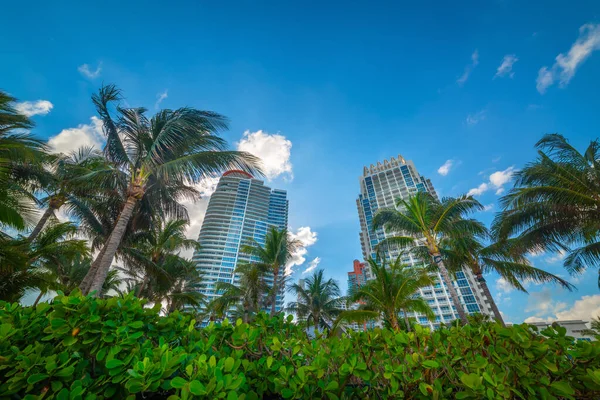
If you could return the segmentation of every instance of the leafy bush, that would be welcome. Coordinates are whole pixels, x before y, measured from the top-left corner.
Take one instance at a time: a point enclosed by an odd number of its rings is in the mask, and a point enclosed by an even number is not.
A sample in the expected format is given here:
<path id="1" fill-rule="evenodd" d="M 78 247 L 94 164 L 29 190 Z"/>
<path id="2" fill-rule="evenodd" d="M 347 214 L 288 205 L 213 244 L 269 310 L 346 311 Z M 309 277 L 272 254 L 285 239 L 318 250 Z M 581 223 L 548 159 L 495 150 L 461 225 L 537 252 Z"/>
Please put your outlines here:
<path id="1" fill-rule="evenodd" d="M 0 398 L 53 399 L 153 398 L 186 399 L 194 397 L 236 399 L 281 398 L 454 398 L 568 398 L 598 398 L 600 394 L 600 343 L 574 342 L 562 328 L 550 328 L 538 333 L 526 325 L 503 328 L 494 324 L 447 328 L 432 332 L 419 328 L 410 333 L 378 329 L 368 332 L 353 332 L 349 336 L 308 338 L 305 333 L 288 319 L 260 315 L 250 324 L 226 322 L 198 330 L 193 316 L 175 312 L 167 316 L 160 316 L 157 309 L 143 308 L 143 302 L 130 296 L 123 298 L 96 299 L 77 295 L 57 296 L 51 304 L 40 304 L 34 308 L 0 302 Z"/>

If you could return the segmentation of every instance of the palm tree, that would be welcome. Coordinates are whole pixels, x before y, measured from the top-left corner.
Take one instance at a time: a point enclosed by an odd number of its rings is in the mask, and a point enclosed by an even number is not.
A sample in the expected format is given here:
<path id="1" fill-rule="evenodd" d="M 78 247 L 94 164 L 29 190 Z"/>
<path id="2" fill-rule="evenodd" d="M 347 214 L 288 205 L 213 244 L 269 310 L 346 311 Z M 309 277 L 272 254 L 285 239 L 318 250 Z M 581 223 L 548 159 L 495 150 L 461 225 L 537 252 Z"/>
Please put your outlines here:
<path id="1" fill-rule="evenodd" d="M 298 320 L 306 322 L 307 327 L 312 325 L 317 329 L 325 329 L 332 328 L 336 319 L 343 312 L 342 305 L 346 298 L 341 297 L 341 292 L 336 281 L 332 279 L 325 279 L 323 269 L 315 272 L 304 281 L 304 287 L 297 284 L 291 285 L 287 290 L 297 297 L 297 302 L 291 302 L 286 310 L 297 315 Z"/>
<path id="2" fill-rule="evenodd" d="M 31 134 L 22 132 L 33 127 L 33 122 L 26 116 L 18 113 L 15 107 L 16 99 L 0 90 L 0 226 L 5 226 L 19 230 L 23 230 L 32 222 L 36 209 L 36 200 L 29 180 L 19 176 L 18 170 L 25 166 L 39 163 L 44 156 L 46 147 L 43 141 L 34 138 Z"/>
<path id="3" fill-rule="evenodd" d="M 229 282 L 217 282 L 216 289 L 221 293 L 220 297 L 215 300 L 221 310 L 228 310 L 233 306 L 240 305 L 243 312 L 242 318 L 244 322 L 249 322 L 250 316 L 259 311 L 264 300 L 265 294 L 270 290 L 265 280 L 268 270 L 264 264 L 241 264 L 235 270 L 235 274 L 239 277 L 239 281 L 236 285 Z"/>
<path id="4" fill-rule="evenodd" d="M 124 261 L 134 269 L 138 269 L 142 277 L 141 281 L 137 289 L 136 296 L 141 297 L 151 278 L 156 280 L 169 279 L 163 267 L 167 257 L 178 257 L 179 252 L 188 249 L 193 250 L 198 248 L 198 243 L 197 241 L 186 238 L 185 234 L 188 222 L 184 220 L 172 220 L 165 222 L 158 220 L 146 231 L 140 231 L 132 234 L 128 241 L 131 244 L 122 248 L 123 256 Z"/>
<path id="5" fill-rule="evenodd" d="M 291 238 L 287 230 L 271 227 L 267 233 L 264 246 L 254 240 L 248 245 L 242 246 L 241 252 L 257 259 L 258 261 L 253 263 L 263 268 L 269 269 L 273 276 L 273 283 L 269 292 L 268 301 L 270 308 L 270 315 L 274 316 L 276 312 L 276 295 L 280 292 L 283 285 L 281 285 L 281 272 L 299 245 L 299 242 Z"/>
<path id="6" fill-rule="evenodd" d="M 536 145 L 538 152 L 538 158 L 515 174 L 515 186 L 501 201 L 503 209 L 495 218 L 492 229 L 495 236 L 501 241 L 514 236 L 522 249 L 536 252 L 545 251 L 566 251 L 567 255 L 564 261 L 564 267 L 572 274 L 579 274 L 587 268 L 599 266 L 600 260 L 600 219 L 598 213 L 600 209 L 600 143 L 597 139 L 591 142 L 583 154 L 578 151 L 561 134 L 546 134 Z"/>
<path id="7" fill-rule="evenodd" d="M 522 282 L 529 281 L 535 283 L 556 283 L 569 290 L 573 289 L 572 285 L 560 277 L 533 266 L 526 257 L 515 250 L 515 240 L 509 240 L 505 242 L 495 243 L 487 246 L 483 244 L 481 238 L 471 235 L 463 237 L 445 238 L 441 240 L 440 251 L 452 274 L 461 271 L 465 267 L 470 269 L 479 283 L 485 295 L 489 300 L 495 319 L 504 326 L 504 322 L 500 312 L 493 298 L 483 274 L 494 271 L 502 277 L 509 285 L 518 290 L 528 293 Z"/>
<path id="8" fill-rule="evenodd" d="M 187 219 L 187 211 L 180 204 L 166 208 L 165 200 L 186 196 L 197 199 L 199 193 L 189 185 L 197 183 L 206 176 L 215 174 L 232 167 L 252 173 L 257 173 L 258 159 L 248 153 L 226 150 L 226 142 L 216 133 L 227 128 L 226 118 L 216 113 L 188 108 L 160 111 L 150 119 L 146 117 L 144 108 L 124 108 L 120 106 L 121 92 L 113 85 L 103 86 L 92 99 L 103 122 L 103 130 L 107 139 L 104 151 L 106 158 L 112 163 L 111 167 L 85 175 L 80 178 L 92 182 L 102 188 L 125 187 L 125 201 L 115 225 L 102 250 L 98 265 L 88 273 L 92 280 L 89 291 L 99 291 L 138 203 L 148 202 L 161 212 L 161 217 L 173 217 L 179 219 Z M 111 108 L 115 104 L 116 120 L 111 116 Z M 151 188 L 160 189 L 154 191 L 152 198 L 149 197 Z"/>
<path id="9" fill-rule="evenodd" d="M 387 266 L 385 259 L 380 264 L 372 258 L 368 260 L 369 266 L 374 278 L 356 290 L 350 297 L 350 301 L 359 302 L 360 306 L 357 310 L 348 310 L 342 315 L 343 319 L 350 320 L 381 319 L 394 330 L 400 330 L 400 325 L 398 319 L 400 312 L 404 315 L 406 327 L 410 331 L 410 322 L 408 318 L 408 313 L 415 312 L 423 314 L 432 321 L 435 316 L 426 300 L 418 296 L 418 290 L 433 285 L 435 281 L 424 268 L 413 266 L 413 267 L 401 264 L 401 256 Z"/>
<path id="10" fill-rule="evenodd" d="M 595 317 L 597 318 L 593 318 L 590 322 L 590 327 L 589 329 L 585 329 L 581 331 L 581 335 L 590 336 L 600 337 L 600 316 Z"/>
<path id="11" fill-rule="evenodd" d="M 430 255 L 437 267 L 450 293 L 454 305 L 463 324 L 467 324 L 467 318 L 463 307 L 460 301 L 440 252 L 441 239 L 462 236 L 469 234 L 482 234 L 486 228 L 475 220 L 464 218 L 467 214 L 483 208 L 481 204 L 471 196 L 463 196 L 456 198 L 445 198 L 441 202 L 426 192 L 419 192 L 407 200 L 397 198 L 396 209 L 380 209 L 374 217 L 373 222 L 374 228 L 384 227 L 388 232 L 398 235 L 387 239 L 381 243 L 385 246 L 414 247 L 421 244 L 426 246 Z"/>
<path id="12" fill-rule="evenodd" d="M 59 289 L 51 272 L 54 266 L 64 258 L 73 259 L 79 255 L 90 256 L 85 240 L 74 239 L 77 229 L 72 223 L 59 223 L 47 226 L 32 243 L 24 238 L 14 239 L 3 233 L 2 247 L 7 248 L 13 262 L 4 264 L 0 270 L 0 299 L 10 301 L 18 301 L 28 289 L 39 289 L 43 292 Z"/>
<path id="13" fill-rule="evenodd" d="M 67 155 L 61 154 L 46 157 L 48 167 L 35 172 L 42 184 L 41 190 L 47 195 L 40 200 L 42 204 L 48 206 L 29 236 L 30 241 L 36 238 L 50 217 L 55 217 L 55 213 L 66 203 L 72 208 L 77 206 L 83 197 L 90 197 L 97 188 L 85 181 L 80 180 L 79 177 L 91 173 L 95 170 L 106 167 L 106 161 L 101 153 L 92 147 L 84 147 Z M 25 171 L 31 174 L 32 171 Z"/>

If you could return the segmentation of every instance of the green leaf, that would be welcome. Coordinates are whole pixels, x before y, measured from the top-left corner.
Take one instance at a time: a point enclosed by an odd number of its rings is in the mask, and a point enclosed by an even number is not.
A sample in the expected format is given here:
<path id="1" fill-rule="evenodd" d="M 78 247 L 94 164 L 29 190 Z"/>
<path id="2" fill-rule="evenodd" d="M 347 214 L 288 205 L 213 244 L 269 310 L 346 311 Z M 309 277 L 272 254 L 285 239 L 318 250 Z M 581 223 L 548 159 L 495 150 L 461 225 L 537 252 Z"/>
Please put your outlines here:
<path id="1" fill-rule="evenodd" d="M 123 361 L 116 359 L 112 359 L 106 362 L 106 368 L 111 369 L 119 367 L 121 367 L 124 363 Z"/>
<path id="2" fill-rule="evenodd" d="M 171 387 L 178 389 L 184 387 L 188 382 L 184 379 L 180 377 L 176 377 L 171 380 Z"/>
<path id="3" fill-rule="evenodd" d="M 556 381 L 551 384 L 551 388 L 552 387 L 561 392 L 568 395 L 572 395 L 576 393 L 575 392 L 574 390 L 567 382 L 563 381 Z"/>
<path id="4" fill-rule="evenodd" d="M 197 380 L 194 380 L 190 382 L 189 387 L 190 392 L 194 395 L 198 396 L 202 396 L 206 394 L 206 392 L 205 388 L 203 384 Z"/>
<path id="5" fill-rule="evenodd" d="M 102 361 L 105 357 L 107 352 L 107 348 L 106 347 L 102 347 L 104 348 L 100 349 L 96 355 L 96 360 L 98 361 Z"/>
<path id="6" fill-rule="evenodd" d="M 233 358 L 231 357 L 229 357 L 225 360 L 224 365 L 224 370 L 225 372 L 229 372 L 231 371 L 233 367 L 235 362 Z"/>
<path id="7" fill-rule="evenodd" d="M 290 398 L 294 396 L 294 391 L 288 388 L 284 388 L 283 390 L 282 388 L 281 394 L 283 398 Z"/>
<path id="8" fill-rule="evenodd" d="M 272 356 L 268 356 L 266 363 L 267 363 L 267 367 L 270 368 L 273 362 L 273 358 Z"/>
<path id="9" fill-rule="evenodd" d="M 137 329 L 142 328 L 144 325 L 145 324 L 141 321 L 135 321 L 128 324 L 128 326 L 132 328 Z"/>
<path id="10" fill-rule="evenodd" d="M 66 321 L 64 319 L 58 318 L 53 318 L 50 322 L 53 329 L 56 329 L 66 325 Z"/>
<path id="11" fill-rule="evenodd" d="M 238 396 L 236 392 L 234 391 L 230 391 L 227 396 L 227 400 L 238 400 Z"/>
<path id="12" fill-rule="evenodd" d="M 69 366 L 62 369 L 54 374 L 55 377 L 66 378 L 71 378 L 74 372 L 74 368 L 73 366 Z"/>
<path id="13" fill-rule="evenodd" d="M 460 378 L 463 383 L 468 387 L 472 389 L 475 389 L 478 385 L 480 381 L 480 379 L 477 374 L 472 373 L 470 374 L 463 374 Z"/>
<path id="14" fill-rule="evenodd" d="M 76 343 L 79 340 L 75 337 L 70 336 L 66 338 L 62 342 L 64 346 L 70 346 Z"/>
<path id="15" fill-rule="evenodd" d="M 57 395 L 57 399 L 60 400 L 68 400 L 69 398 L 69 390 L 65 388 L 63 388 Z"/>
<path id="16" fill-rule="evenodd" d="M 423 362 L 422 365 L 428 368 L 437 368 L 439 367 L 439 363 L 435 361 L 431 360 L 427 360 Z"/>
<path id="17" fill-rule="evenodd" d="M 27 380 L 27 383 L 30 384 L 34 384 L 45 379 L 49 377 L 49 376 L 50 375 L 37 373 L 37 374 L 30 375 Z"/>
<path id="18" fill-rule="evenodd" d="M 338 389 L 339 386 L 337 382 L 335 381 L 330 381 L 325 388 L 326 391 L 332 391 Z"/>

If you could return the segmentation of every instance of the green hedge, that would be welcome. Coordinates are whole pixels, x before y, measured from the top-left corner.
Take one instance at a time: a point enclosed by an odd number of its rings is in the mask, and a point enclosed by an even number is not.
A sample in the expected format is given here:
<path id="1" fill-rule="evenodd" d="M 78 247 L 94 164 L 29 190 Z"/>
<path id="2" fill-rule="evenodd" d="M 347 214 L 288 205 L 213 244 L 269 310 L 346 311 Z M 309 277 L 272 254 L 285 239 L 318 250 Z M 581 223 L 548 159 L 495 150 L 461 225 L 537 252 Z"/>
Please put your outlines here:
<path id="1" fill-rule="evenodd" d="M 183 399 L 192 398 L 256 399 L 261 398 L 368 398 L 373 399 L 402 398 L 526 398 L 600 398 L 600 343 L 575 342 L 560 328 L 535 333 L 526 325 L 505 328 L 492 324 L 445 329 L 432 332 L 420 328 L 411 333 L 377 329 L 369 332 L 354 332 L 350 336 L 310 339 L 288 319 L 260 316 L 252 325 L 223 323 L 196 330 L 193 316 L 177 313 L 162 318 L 156 309 L 143 308 L 143 302 L 131 297 L 100 300 L 77 295 L 56 297 L 52 304 L 40 304 L 34 308 L 0 302 L 0 398 L 52 399 L 153 398 Z"/>

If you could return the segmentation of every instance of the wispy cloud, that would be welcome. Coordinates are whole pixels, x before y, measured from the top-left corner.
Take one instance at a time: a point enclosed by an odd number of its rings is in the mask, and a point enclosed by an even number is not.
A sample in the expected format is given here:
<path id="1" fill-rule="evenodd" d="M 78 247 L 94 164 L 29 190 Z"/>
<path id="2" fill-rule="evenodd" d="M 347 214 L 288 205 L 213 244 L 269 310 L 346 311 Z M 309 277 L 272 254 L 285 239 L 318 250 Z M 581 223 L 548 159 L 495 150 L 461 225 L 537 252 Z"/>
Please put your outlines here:
<path id="1" fill-rule="evenodd" d="M 159 92 L 156 96 L 157 99 L 155 105 L 155 109 L 159 109 L 161 102 L 167 98 L 168 98 L 168 89 L 165 89 L 164 92 L 160 93 Z"/>
<path id="2" fill-rule="evenodd" d="M 501 195 L 504 191 L 504 185 L 510 181 L 515 171 L 514 166 L 512 166 L 502 171 L 497 171 L 493 173 L 489 176 L 489 182 L 481 183 L 478 187 L 470 189 L 467 195 L 474 196 L 478 196 L 486 192 L 491 189 L 495 189 L 496 195 Z"/>
<path id="3" fill-rule="evenodd" d="M 565 251 L 563 250 L 559 250 L 556 254 L 550 257 L 545 258 L 545 261 L 551 264 L 554 264 L 559 262 L 563 260 L 566 256 L 567 255 Z"/>
<path id="4" fill-rule="evenodd" d="M 53 105 L 50 101 L 44 100 L 39 100 L 35 101 L 26 101 L 19 103 L 15 103 L 15 108 L 19 113 L 29 117 L 37 115 L 45 115 L 49 113 L 52 109 Z"/>
<path id="5" fill-rule="evenodd" d="M 439 175 L 445 176 L 449 173 L 454 164 L 454 161 L 452 160 L 447 160 L 443 165 L 439 167 L 437 171 Z"/>
<path id="6" fill-rule="evenodd" d="M 465 67 L 465 69 L 462 75 L 457 79 L 457 84 L 458 82 L 459 86 L 463 86 L 468 79 L 474 68 L 478 65 L 479 61 L 479 56 L 477 48 L 472 54 L 471 57 L 471 63 Z"/>
<path id="7" fill-rule="evenodd" d="M 485 212 L 492 211 L 495 207 L 495 206 L 492 202 L 491 204 L 485 205 L 484 206 L 483 211 Z"/>
<path id="8" fill-rule="evenodd" d="M 310 262 L 308 266 L 302 273 L 302 274 L 306 274 L 316 269 L 319 264 L 321 260 L 320 257 L 316 257 Z"/>
<path id="9" fill-rule="evenodd" d="M 514 73 L 512 70 L 513 66 L 518 60 L 515 54 L 509 54 L 505 55 L 501 64 L 498 68 L 494 78 L 508 76 L 513 79 Z"/>
<path id="10" fill-rule="evenodd" d="M 81 74 L 90 79 L 94 79 L 98 77 L 100 74 L 102 70 L 102 63 L 100 62 L 96 68 L 95 70 L 92 70 L 89 64 L 83 64 L 78 67 L 78 70 Z"/>
<path id="11" fill-rule="evenodd" d="M 300 227 L 295 233 L 290 231 L 290 235 L 293 240 L 297 240 L 299 244 L 294 253 L 292 254 L 285 267 L 285 275 L 288 276 L 294 272 L 293 267 L 301 265 L 306 261 L 306 256 L 308 252 L 307 247 L 314 245 L 317 241 L 317 233 L 312 231 L 310 227 L 306 226 L 307 227 Z"/>
<path id="12" fill-rule="evenodd" d="M 556 58 L 556 62 L 550 68 L 546 66 L 542 67 L 539 71 L 536 83 L 536 88 L 540 94 L 544 94 L 548 88 L 558 81 L 560 88 L 566 87 L 575 74 L 578 67 L 595 51 L 600 49 L 600 24 L 585 24 L 579 28 L 579 36 L 573 44 L 567 54 L 560 53 Z"/>
<path id="13" fill-rule="evenodd" d="M 486 110 L 482 110 L 478 112 L 473 114 L 469 114 L 466 119 L 466 121 L 467 125 L 471 126 L 475 125 L 484 120 L 485 120 L 487 112 Z"/>

